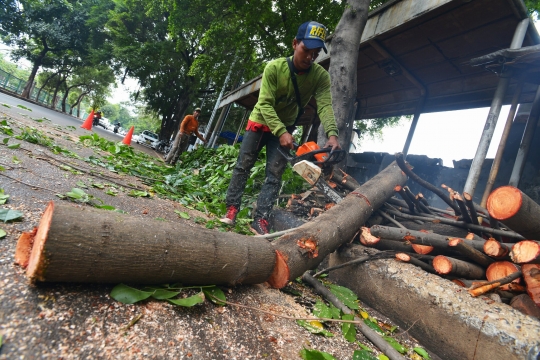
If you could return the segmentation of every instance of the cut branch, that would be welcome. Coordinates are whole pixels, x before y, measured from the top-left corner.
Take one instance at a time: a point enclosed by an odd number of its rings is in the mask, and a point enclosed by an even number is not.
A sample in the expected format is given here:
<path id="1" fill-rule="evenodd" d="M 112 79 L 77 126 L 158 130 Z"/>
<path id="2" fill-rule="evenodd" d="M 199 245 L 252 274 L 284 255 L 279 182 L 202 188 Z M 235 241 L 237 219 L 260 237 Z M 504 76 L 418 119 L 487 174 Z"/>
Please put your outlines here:
<path id="1" fill-rule="evenodd" d="M 529 240 L 525 240 L 515 244 L 512 248 L 510 255 L 511 259 L 516 263 L 520 264 L 525 263 L 540 263 L 540 243 L 536 241 Z"/>
<path id="2" fill-rule="evenodd" d="M 485 276 L 485 272 L 483 268 L 477 265 L 466 262 L 441 255 L 438 255 L 433 260 L 433 266 L 437 272 L 442 275 L 451 275 L 468 279 L 483 279 Z"/>

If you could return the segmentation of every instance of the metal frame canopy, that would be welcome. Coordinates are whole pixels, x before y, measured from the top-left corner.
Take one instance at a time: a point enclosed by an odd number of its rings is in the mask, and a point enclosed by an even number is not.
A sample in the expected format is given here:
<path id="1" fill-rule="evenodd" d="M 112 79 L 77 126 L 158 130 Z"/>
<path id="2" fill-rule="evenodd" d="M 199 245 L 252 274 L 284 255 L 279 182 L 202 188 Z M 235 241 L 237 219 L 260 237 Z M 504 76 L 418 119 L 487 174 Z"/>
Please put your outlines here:
<path id="1" fill-rule="evenodd" d="M 527 10 L 521 0 L 393 0 L 370 12 L 360 43 L 357 70 L 358 83 L 356 119 L 366 119 L 413 114 L 420 112 L 437 112 L 490 106 L 500 78 L 481 67 L 470 66 L 469 60 L 509 47 L 516 28 L 522 20 L 528 18 Z M 251 110 L 256 103 L 261 80 L 260 75 L 225 95 L 219 107 L 235 102 Z M 537 86 L 527 83 L 522 89 L 519 103 L 533 102 Z M 534 27 L 529 25 L 522 46 L 528 46 L 540 43 L 540 39 Z M 299 124 L 311 123 L 316 117 L 316 103 L 312 100 Z M 516 82 L 512 81 L 503 99 L 503 104 L 509 104 L 516 88 Z M 330 61 L 331 41 L 329 37 L 329 55 L 322 54 L 317 61 L 328 70 Z"/>

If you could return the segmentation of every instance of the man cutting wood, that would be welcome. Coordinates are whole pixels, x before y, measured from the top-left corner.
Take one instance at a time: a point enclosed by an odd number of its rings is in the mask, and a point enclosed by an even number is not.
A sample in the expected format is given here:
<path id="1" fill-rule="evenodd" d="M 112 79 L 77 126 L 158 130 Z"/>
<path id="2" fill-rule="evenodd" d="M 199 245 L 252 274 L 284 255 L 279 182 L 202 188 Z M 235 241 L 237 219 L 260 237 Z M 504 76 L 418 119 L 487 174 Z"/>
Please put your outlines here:
<path id="1" fill-rule="evenodd" d="M 264 71 L 258 101 L 250 115 L 238 158 L 227 193 L 226 201 L 227 213 L 220 221 L 227 224 L 233 224 L 241 204 L 241 200 L 251 168 L 253 167 L 262 148 L 266 145 L 266 178 L 257 201 L 257 208 L 250 229 L 256 234 L 268 234 L 268 216 L 277 197 L 287 161 L 278 150 L 279 146 L 293 150 L 293 138 L 292 133 L 297 122 L 309 100 L 314 97 L 317 103 L 317 113 L 324 127 L 328 140 L 325 147 L 332 147 L 332 150 L 339 149 L 338 131 L 332 107 L 330 76 L 324 68 L 314 62 L 322 49 L 327 52 L 324 41 L 327 34 L 326 26 L 310 20 L 300 25 L 296 36 L 292 43 L 294 53 L 292 57 L 276 59 L 268 63 Z"/>

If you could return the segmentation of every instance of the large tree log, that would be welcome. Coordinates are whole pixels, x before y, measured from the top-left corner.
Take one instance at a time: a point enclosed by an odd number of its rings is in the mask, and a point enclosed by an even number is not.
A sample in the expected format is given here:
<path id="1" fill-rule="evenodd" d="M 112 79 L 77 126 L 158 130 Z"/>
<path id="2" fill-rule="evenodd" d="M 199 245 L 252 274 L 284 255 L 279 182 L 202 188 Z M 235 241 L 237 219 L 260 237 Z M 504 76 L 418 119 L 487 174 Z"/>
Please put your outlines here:
<path id="1" fill-rule="evenodd" d="M 21 257 L 20 263 L 28 263 L 27 274 L 32 280 L 43 281 L 92 282 L 113 283 L 125 282 L 136 283 L 152 283 L 217 284 L 260 283 L 266 281 L 278 288 L 285 286 L 287 282 L 299 276 L 306 270 L 314 268 L 329 254 L 342 244 L 351 240 L 360 227 L 385 200 L 392 195 L 394 186 L 406 182 L 406 177 L 394 163 L 350 194 L 340 203 L 318 217 L 316 221 L 307 223 L 271 243 L 265 239 L 190 227 L 181 224 L 142 219 L 128 215 L 85 207 L 77 207 L 51 202 L 44 213 L 33 241 L 31 253 Z M 29 248 L 31 236 L 20 238 L 18 249 Z"/>
<path id="2" fill-rule="evenodd" d="M 510 302 L 510 306 L 514 308 L 527 315 L 535 317 L 540 320 L 540 307 L 537 306 L 527 294 L 521 294 L 514 297 Z"/>
<path id="3" fill-rule="evenodd" d="M 278 266 L 286 266 L 285 271 L 289 272 L 289 277 L 278 279 L 273 276 L 269 282 L 273 286 L 279 288 L 285 286 L 287 282 L 300 276 L 308 269 L 316 268 L 323 259 L 341 245 L 352 240 L 360 228 L 371 215 L 377 209 L 389 198 L 393 195 L 395 184 L 403 185 L 407 178 L 394 161 L 388 167 L 354 191 L 347 195 L 341 202 L 317 217 L 316 221 L 309 222 L 288 234 L 284 235 L 272 243 L 275 247 L 283 260 Z M 313 244 L 317 248 L 317 256 L 312 248 Z"/>
<path id="4" fill-rule="evenodd" d="M 510 186 L 502 186 L 493 191 L 489 196 L 487 202 L 487 206 L 490 216 L 502 222 L 510 228 L 524 236 L 525 239 L 540 240 L 540 205 L 535 202 L 517 188 Z"/>
<path id="5" fill-rule="evenodd" d="M 262 283 L 271 276 L 276 260 L 275 250 L 267 240 L 230 233 L 219 232 L 187 226 L 178 223 L 144 219 L 114 212 L 53 202 L 51 201 L 44 212 L 27 259 L 22 258 L 19 263 L 28 263 L 27 276 L 34 281 L 116 283 L 124 282 L 146 284 L 171 283 L 195 284 L 200 285 L 215 284 Z M 21 237 L 16 248 L 24 248 L 28 246 L 29 237 Z"/>
<path id="6" fill-rule="evenodd" d="M 507 261 L 498 261 L 490 265 L 486 270 L 486 277 L 490 282 L 497 281 L 501 279 L 505 278 L 510 275 L 521 271 L 520 267 L 517 265 Z M 520 277 L 513 280 L 505 284 L 512 282 L 518 284 L 520 283 Z M 511 287 L 507 285 L 501 286 L 501 290 L 509 290 Z M 503 282 L 500 283 L 503 284 Z"/>

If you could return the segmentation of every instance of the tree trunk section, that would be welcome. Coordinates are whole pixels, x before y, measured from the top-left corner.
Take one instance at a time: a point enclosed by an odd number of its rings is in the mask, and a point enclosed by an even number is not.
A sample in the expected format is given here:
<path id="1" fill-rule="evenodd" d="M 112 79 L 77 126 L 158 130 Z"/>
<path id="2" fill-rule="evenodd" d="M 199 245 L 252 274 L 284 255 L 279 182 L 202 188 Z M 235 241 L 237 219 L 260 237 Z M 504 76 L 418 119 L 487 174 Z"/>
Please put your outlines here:
<path id="1" fill-rule="evenodd" d="M 502 186 L 493 191 L 488 198 L 487 202 L 487 206 L 490 216 L 502 222 L 512 229 L 525 237 L 525 239 L 540 240 L 540 205 L 531 199 L 517 188 L 510 186 Z"/>
<path id="2" fill-rule="evenodd" d="M 308 269 L 314 269 L 321 263 L 326 256 L 343 244 L 351 241 L 365 221 L 393 194 L 395 185 L 405 183 L 406 177 L 393 161 L 388 167 L 354 191 L 347 195 L 341 202 L 319 216 L 315 221 L 309 222 L 276 240 L 272 243 L 286 261 L 290 273 L 287 278 L 275 283 L 285 286 L 287 282 L 300 276 Z M 317 257 L 309 245 L 310 242 L 316 245 Z"/>
<path id="3" fill-rule="evenodd" d="M 370 228 L 371 234 L 384 239 L 391 239 L 405 241 L 412 243 L 431 246 L 445 250 L 449 250 L 449 240 L 454 239 L 446 236 L 433 233 L 429 233 L 404 229 L 375 225 Z M 472 240 L 460 239 L 462 240 L 476 249 L 482 251 L 483 249 L 484 241 L 478 240 Z"/>
<path id="4" fill-rule="evenodd" d="M 514 297 L 510 302 L 510 306 L 527 315 L 535 317 L 540 320 L 540 308 L 531 299 L 528 294 L 521 294 Z"/>
<path id="5" fill-rule="evenodd" d="M 28 99 L 30 98 L 30 93 L 38 70 L 42 63 L 44 58 L 48 51 L 48 48 L 45 46 L 36 59 L 34 63 L 30 74 L 28 80 L 22 93 L 21 96 Z"/>
<path id="6" fill-rule="evenodd" d="M 484 253 L 492 257 L 499 259 L 507 258 L 510 251 L 514 244 L 506 244 L 498 242 L 494 238 L 490 238 L 484 243 L 483 248 Z"/>
<path id="7" fill-rule="evenodd" d="M 519 264 L 526 263 L 533 263 L 540 264 L 540 243 L 536 241 L 526 240 L 517 243 L 513 246 L 510 254 L 512 261 Z"/>
<path id="8" fill-rule="evenodd" d="M 230 233 L 225 233 L 185 226 L 178 223 L 143 219 L 109 211 L 50 202 L 43 215 L 33 242 L 32 249 L 26 260 L 22 257 L 19 263 L 28 263 L 27 276 L 34 281 L 62 282 L 125 283 L 148 284 L 175 283 L 205 285 L 262 283 L 268 279 L 272 273 L 276 260 L 275 250 L 267 240 Z M 18 249 L 28 245 L 20 242 L 29 241 L 20 239 Z"/>
<path id="9" fill-rule="evenodd" d="M 332 80 L 332 85 L 331 87 L 333 108 L 340 136 L 339 137 L 340 145 L 348 153 L 354 118 L 354 114 L 357 91 L 357 74 L 358 50 L 364 28 L 367 22 L 369 9 L 370 0 L 348 0 L 346 7 L 340 20 L 332 36 L 330 46 L 330 53 L 332 61 L 330 62 L 329 73 Z"/>
<path id="10" fill-rule="evenodd" d="M 433 259 L 433 266 L 437 272 L 442 275 L 451 275 L 468 279 L 483 279 L 485 276 L 485 272 L 483 268 L 477 265 L 472 264 L 467 262 L 455 259 L 441 255 L 439 255 Z"/>
<path id="11" fill-rule="evenodd" d="M 525 264 L 522 268 L 523 275 L 525 282 L 527 286 L 527 292 L 536 305 L 540 306 L 540 264 Z"/>

